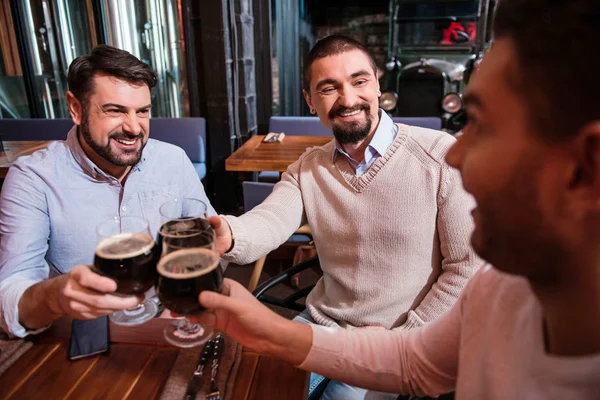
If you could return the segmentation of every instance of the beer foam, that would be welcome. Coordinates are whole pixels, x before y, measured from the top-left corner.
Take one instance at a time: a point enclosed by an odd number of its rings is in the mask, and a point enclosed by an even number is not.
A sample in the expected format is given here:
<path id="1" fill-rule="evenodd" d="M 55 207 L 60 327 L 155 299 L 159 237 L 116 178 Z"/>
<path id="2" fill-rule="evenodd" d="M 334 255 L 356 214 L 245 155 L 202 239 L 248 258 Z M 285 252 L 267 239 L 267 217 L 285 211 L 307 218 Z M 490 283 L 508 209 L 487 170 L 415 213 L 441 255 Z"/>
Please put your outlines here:
<path id="1" fill-rule="evenodd" d="M 148 234 L 140 233 L 122 233 L 103 240 L 98 244 L 95 252 L 97 256 L 105 259 L 109 259 L 113 260 L 120 259 L 132 258 L 148 252 L 151 250 L 154 245 L 154 240 Z"/>
<path id="2" fill-rule="evenodd" d="M 173 279 L 184 279 L 195 278 L 209 273 L 219 266 L 219 257 L 217 253 L 209 249 L 201 248 L 187 248 L 185 249 L 177 250 L 162 257 L 157 266 L 158 273 L 162 276 Z M 188 272 L 172 272 L 174 266 L 176 269 L 187 269 L 199 265 L 207 265 L 206 267 L 198 268 Z M 173 263 L 173 266 L 168 265 Z"/>

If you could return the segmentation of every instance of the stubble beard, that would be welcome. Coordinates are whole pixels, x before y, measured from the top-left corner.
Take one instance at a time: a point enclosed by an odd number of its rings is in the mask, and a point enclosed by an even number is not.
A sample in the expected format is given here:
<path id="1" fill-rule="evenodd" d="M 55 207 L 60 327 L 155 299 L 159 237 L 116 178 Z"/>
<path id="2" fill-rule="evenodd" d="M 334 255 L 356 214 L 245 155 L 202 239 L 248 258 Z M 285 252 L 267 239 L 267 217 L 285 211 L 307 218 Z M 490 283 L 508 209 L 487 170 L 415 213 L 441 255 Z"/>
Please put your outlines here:
<path id="1" fill-rule="evenodd" d="M 475 230 L 471 241 L 473 248 L 479 256 L 504 272 L 524 276 L 540 282 L 550 282 L 556 279 L 570 258 L 568 252 L 558 236 L 544 217 L 540 207 L 539 191 L 534 183 L 537 169 L 530 161 L 522 161 L 514 170 L 512 176 L 502 190 L 483 204 L 478 204 L 479 223 Z"/>

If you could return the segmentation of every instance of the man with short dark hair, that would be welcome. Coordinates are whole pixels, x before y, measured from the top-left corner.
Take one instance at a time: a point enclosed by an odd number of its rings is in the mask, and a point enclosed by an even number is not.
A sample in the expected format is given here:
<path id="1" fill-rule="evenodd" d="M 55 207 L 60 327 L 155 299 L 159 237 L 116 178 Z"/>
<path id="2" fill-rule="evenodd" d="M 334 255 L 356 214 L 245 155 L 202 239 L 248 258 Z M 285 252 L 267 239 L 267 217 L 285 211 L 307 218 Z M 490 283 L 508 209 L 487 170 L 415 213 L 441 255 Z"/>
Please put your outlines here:
<path id="1" fill-rule="evenodd" d="M 263 353 L 279 356 L 305 369 L 368 388 L 431 396 L 455 390 L 457 399 L 598 399 L 600 395 L 600 178 L 600 81 L 596 75 L 600 67 L 597 39 L 600 35 L 600 2 L 592 0 L 500 0 L 494 24 L 495 41 L 471 81 L 464 98 L 470 121 L 459 139 L 446 156 L 448 163 L 460 171 L 465 188 L 474 196 L 477 205 L 473 212 L 475 227 L 471 240 L 476 252 L 493 265 L 483 267 L 470 282 L 455 306 L 438 320 L 410 332 L 347 331 L 290 322 L 270 312 L 235 282 L 225 281 L 224 295 L 203 292 L 199 301 L 212 311 L 204 315 L 200 322 L 222 329 L 242 344 Z"/>
<path id="2" fill-rule="evenodd" d="M 85 56 L 78 57 L 69 66 L 67 102 L 75 126 L 70 130 L 66 141 L 51 144 L 48 148 L 18 159 L 10 169 L 3 186 L 0 201 L 0 328 L 19 337 L 37 332 L 61 316 L 68 315 L 77 319 L 90 319 L 135 306 L 141 300 L 134 296 L 120 297 L 110 294 L 117 289 L 114 280 L 93 273 L 88 265 L 92 264 L 96 242 L 96 226 L 102 220 L 124 216 L 142 216 L 148 221 L 151 232 L 157 232 L 160 225 L 159 206 L 172 197 L 195 197 L 209 203 L 195 169 L 183 150 L 172 145 L 149 139 L 149 123 L 151 103 L 150 91 L 156 83 L 156 76 L 150 67 L 129 53 L 109 46 L 101 45 Z"/>
<path id="3" fill-rule="evenodd" d="M 415 328 L 438 318 L 451 307 L 480 263 L 468 243 L 473 224 L 469 212 L 473 201 L 462 189 L 459 175 L 444 162 L 444 155 L 456 139 L 443 132 L 393 123 L 390 117 L 378 107 L 379 85 L 373 60 L 362 44 L 342 36 L 331 36 L 319 41 L 310 52 L 305 65 L 305 98 L 313 114 L 317 114 L 324 125 L 332 130 L 335 139 L 324 146 L 309 149 L 284 173 L 271 194 L 262 204 L 240 217 L 223 217 L 228 222 L 217 228 L 222 251 L 230 249 L 223 257 L 241 264 L 252 262 L 280 245 L 301 225 L 308 221 L 316 244 L 323 276 L 306 299 L 307 308 L 297 319 L 330 327 L 395 329 L 401 331 Z M 327 384 L 323 398 L 361 399 L 373 395 L 336 381 Z M 314 374 L 311 379 L 311 393 L 319 386 L 323 378 Z"/>

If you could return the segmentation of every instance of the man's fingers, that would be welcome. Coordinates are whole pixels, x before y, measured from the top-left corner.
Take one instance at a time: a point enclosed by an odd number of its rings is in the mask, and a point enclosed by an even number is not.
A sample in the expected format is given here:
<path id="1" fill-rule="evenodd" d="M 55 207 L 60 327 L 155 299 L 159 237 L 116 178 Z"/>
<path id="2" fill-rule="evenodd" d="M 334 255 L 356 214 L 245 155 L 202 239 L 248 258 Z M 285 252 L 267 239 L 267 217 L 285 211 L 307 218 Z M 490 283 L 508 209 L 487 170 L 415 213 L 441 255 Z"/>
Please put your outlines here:
<path id="1" fill-rule="evenodd" d="M 136 296 L 132 296 L 122 297 L 109 294 L 105 294 L 94 291 L 84 287 L 79 287 L 77 288 L 65 288 L 64 294 L 69 300 L 81 303 L 93 309 L 101 309 L 115 311 L 121 310 L 134 307 L 139 304 L 141 299 Z"/>
<path id="2" fill-rule="evenodd" d="M 230 306 L 227 300 L 232 300 L 228 296 L 214 292 L 210 291 L 202 291 L 199 296 L 199 301 L 201 305 L 208 309 L 223 308 L 229 310 Z"/>
<path id="3" fill-rule="evenodd" d="M 114 292 L 117 288 L 117 283 L 112 279 L 95 273 L 87 266 L 81 265 L 74 267 L 71 271 L 71 275 L 81 286 L 92 289 L 99 292 L 107 293 Z"/>
<path id="4" fill-rule="evenodd" d="M 104 309 L 99 309 L 90 307 L 83 303 L 72 301 L 70 305 L 72 310 L 79 314 L 84 315 L 94 315 L 98 316 L 107 315 L 115 311 L 116 310 Z"/>
<path id="5" fill-rule="evenodd" d="M 222 224 L 222 219 L 218 216 L 212 216 L 208 218 L 208 220 L 212 227 L 217 231 L 221 228 Z"/>
<path id="6" fill-rule="evenodd" d="M 192 316 L 194 317 L 190 319 L 195 323 L 197 323 L 203 326 L 209 327 L 213 327 L 222 328 L 217 326 L 217 322 L 218 320 L 216 315 L 215 312 L 210 311 L 206 311 L 198 315 Z"/>

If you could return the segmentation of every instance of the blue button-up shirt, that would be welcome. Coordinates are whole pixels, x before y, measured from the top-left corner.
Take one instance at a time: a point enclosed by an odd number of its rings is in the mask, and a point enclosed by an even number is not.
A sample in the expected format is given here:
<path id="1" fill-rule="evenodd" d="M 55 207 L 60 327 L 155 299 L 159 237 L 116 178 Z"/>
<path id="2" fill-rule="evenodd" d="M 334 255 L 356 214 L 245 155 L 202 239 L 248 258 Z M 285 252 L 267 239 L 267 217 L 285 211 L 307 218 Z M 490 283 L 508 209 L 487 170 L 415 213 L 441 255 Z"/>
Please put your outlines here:
<path id="1" fill-rule="evenodd" d="M 354 169 L 357 176 L 361 176 L 368 170 L 378 157 L 382 156 L 387 150 L 394 140 L 398 132 L 398 128 L 393 122 L 386 112 L 379 108 L 379 124 L 369 144 L 365 150 L 364 158 L 362 162 L 359 162 L 355 160 L 345 151 L 340 143 L 335 139 L 335 149 L 333 153 L 333 161 L 340 154 L 344 155 L 348 160 L 350 164 Z"/>
<path id="2" fill-rule="evenodd" d="M 96 230 L 98 223 L 106 219 L 122 216 L 142 216 L 148 220 L 152 234 L 158 232 L 161 222 L 159 207 L 168 199 L 190 197 L 202 200 L 209 206 L 208 214 L 215 215 L 192 163 L 181 148 L 149 138 L 140 161 L 131 169 L 124 186 L 116 178 L 103 172 L 86 156 L 77 139 L 77 131 L 75 127 L 68 134 L 67 140 L 50 144 L 47 149 L 38 151 L 29 156 L 19 158 L 10 169 L 3 185 L 0 200 L 0 327 L 11 334 L 22 337 L 29 333 L 19 322 L 18 303 L 24 291 L 32 285 L 50 277 L 67 272 L 74 266 L 80 264 L 92 264 L 97 243 Z"/>

